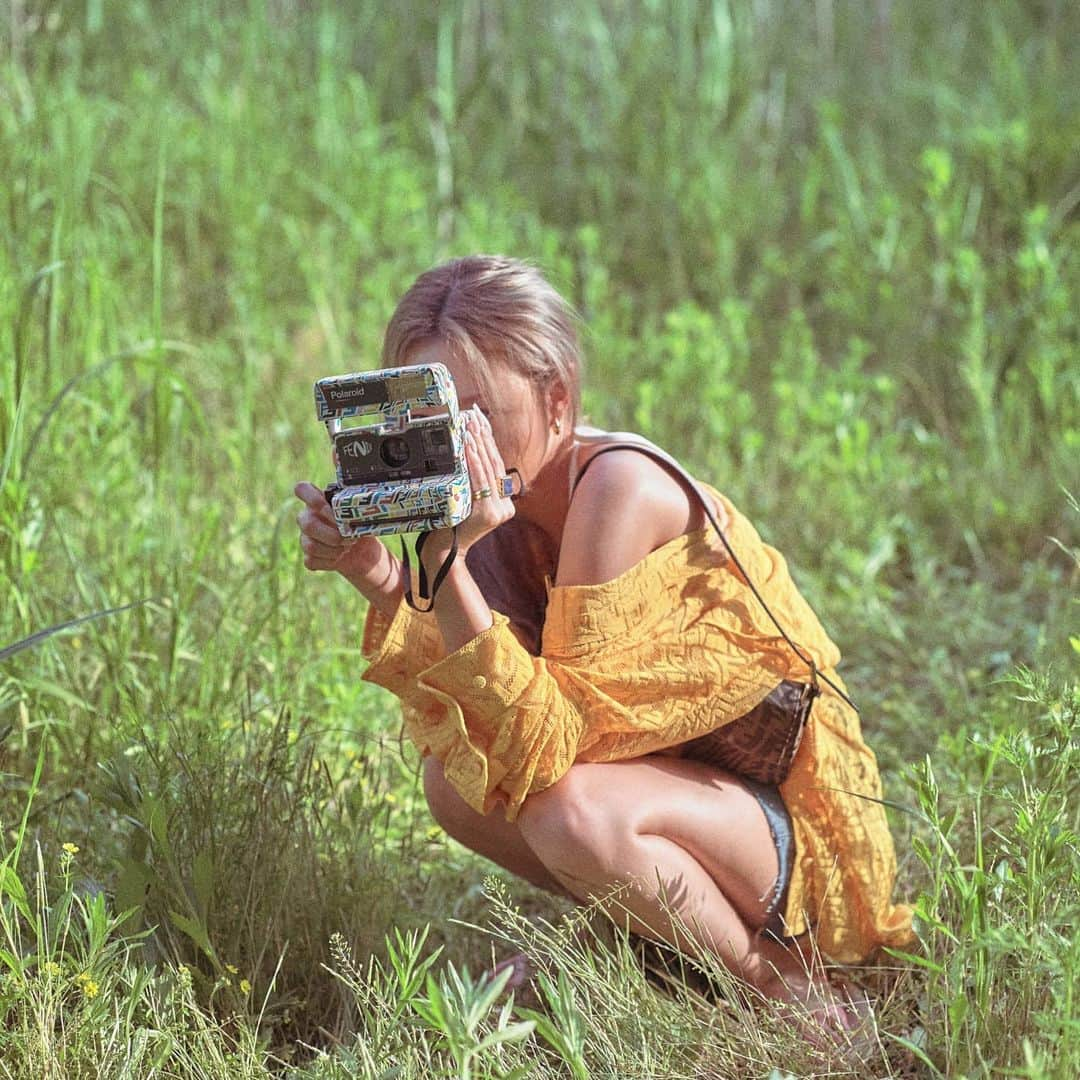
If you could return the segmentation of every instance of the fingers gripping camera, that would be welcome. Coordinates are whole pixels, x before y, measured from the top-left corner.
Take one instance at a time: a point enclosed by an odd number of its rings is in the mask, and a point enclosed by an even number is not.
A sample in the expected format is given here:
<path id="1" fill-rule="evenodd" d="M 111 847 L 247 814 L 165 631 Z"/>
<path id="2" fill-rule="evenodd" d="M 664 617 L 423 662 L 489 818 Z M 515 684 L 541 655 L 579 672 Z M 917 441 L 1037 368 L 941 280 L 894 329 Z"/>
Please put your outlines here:
<path id="1" fill-rule="evenodd" d="M 342 536 L 348 537 L 429 531 L 459 524 L 471 513 L 472 495 L 464 451 L 465 416 L 460 412 L 451 374 L 443 364 L 429 364 L 326 377 L 314 383 L 317 418 L 325 424 L 332 443 L 337 480 L 324 491 Z"/>

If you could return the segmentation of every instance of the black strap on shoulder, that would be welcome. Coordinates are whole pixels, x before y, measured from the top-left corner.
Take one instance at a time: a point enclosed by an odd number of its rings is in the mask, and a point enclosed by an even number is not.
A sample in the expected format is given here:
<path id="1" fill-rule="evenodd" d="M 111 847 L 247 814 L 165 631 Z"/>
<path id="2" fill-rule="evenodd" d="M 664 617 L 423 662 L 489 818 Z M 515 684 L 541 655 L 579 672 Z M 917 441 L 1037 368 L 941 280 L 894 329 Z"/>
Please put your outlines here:
<path id="1" fill-rule="evenodd" d="M 592 454 L 577 473 L 571 489 L 571 502 L 584 474 L 592 463 L 603 454 L 619 450 L 633 450 L 642 453 L 675 472 L 685 485 L 689 487 L 697 497 L 707 518 L 724 545 L 725 549 L 747 584 L 778 631 L 800 660 L 809 667 L 811 675 L 811 685 L 817 688 L 819 677 L 858 713 L 858 709 L 848 695 L 818 669 L 812 659 L 804 654 L 785 631 L 771 611 L 738 558 L 715 517 L 709 500 L 696 482 L 672 456 L 652 445 L 644 442 L 640 443 L 626 440 L 605 445 Z"/>
<path id="2" fill-rule="evenodd" d="M 421 557 L 423 548 L 430 532 L 420 533 L 415 544 L 418 567 L 418 594 L 420 599 L 428 602 L 426 607 L 420 607 L 414 601 L 412 589 L 412 574 L 407 542 L 404 535 L 401 536 L 402 558 L 405 570 L 404 595 L 405 601 L 412 609 L 422 613 L 430 612 L 434 605 L 435 596 L 453 564 L 458 552 L 458 528 L 454 525 L 452 545 L 450 551 L 437 572 L 429 595 L 427 572 Z"/>

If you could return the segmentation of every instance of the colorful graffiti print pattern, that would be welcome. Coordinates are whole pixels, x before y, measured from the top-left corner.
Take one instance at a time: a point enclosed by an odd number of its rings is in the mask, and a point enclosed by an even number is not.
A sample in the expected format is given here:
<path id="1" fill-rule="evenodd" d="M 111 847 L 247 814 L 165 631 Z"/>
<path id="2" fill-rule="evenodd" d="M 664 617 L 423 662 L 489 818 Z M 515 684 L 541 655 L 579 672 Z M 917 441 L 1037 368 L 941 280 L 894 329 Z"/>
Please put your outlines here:
<path id="1" fill-rule="evenodd" d="M 341 487 L 330 501 L 339 530 L 344 537 L 418 532 L 457 525 L 468 517 L 472 503 L 471 486 L 464 460 L 465 419 L 458 408 L 457 395 L 449 370 L 441 363 L 350 374 L 319 379 L 313 387 L 318 419 L 325 424 L 331 440 L 341 429 L 342 418 L 360 415 L 378 416 L 373 430 L 404 426 L 410 410 L 445 406 L 449 412 L 452 444 L 457 467 L 453 473 L 439 476 Z M 334 404 L 334 392 L 346 397 L 361 384 L 382 382 L 387 400 L 341 406 Z M 340 464 L 335 458 L 335 469 L 339 485 L 342 479 Z"/>

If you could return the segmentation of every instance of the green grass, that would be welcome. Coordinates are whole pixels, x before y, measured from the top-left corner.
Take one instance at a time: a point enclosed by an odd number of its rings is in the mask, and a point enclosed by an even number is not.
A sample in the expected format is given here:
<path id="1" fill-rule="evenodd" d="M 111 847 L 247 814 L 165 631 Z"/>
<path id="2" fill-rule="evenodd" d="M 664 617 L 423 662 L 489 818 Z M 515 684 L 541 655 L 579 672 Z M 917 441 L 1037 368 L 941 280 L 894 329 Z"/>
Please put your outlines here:
<path id="1" fill-rule="evenodd" d="M 359 680 L 361 607 L 345 583 L 306 574 L 297 555 L 293 482 L 325 479 L 330 461 L 309 400 L 313 377 L 373 365 L 393 303 L 417 273 L 450 254 L 496 250 L 536 260 L 588 319 L 586 408 L 598 424 L 647 433 L 728 494 L 788 557 L 799 583 L 846 656 L 843 670 L 882 768 L 900 855 L 899 894 L 917 904 L 919 947 L 858 975 L 881 1000 L 873 1075 L 900 1076 L 907 1056 L 928 1076 L 1071 1078 L 1080 1068 L 1075 924 L 1080 910 L 1077 708 L 1079 493 L 1080 16 L 1074 4 L 645 3 L 505 4 L 146 3 L 14 4 L 0 27 L 0 1076 L 467 1076 L 674 1076 L 843 1074 L 712 972 L 720 1006 L 686 986 L 659 995 L 609 930 L 588 950 L 567 934 L 564 906 L 491 870 L 432 826 L 392 701 Z M 533 950 L 551 978 L 532 1002 L 490 1003 L 473 981 L 493 946 Z"/>

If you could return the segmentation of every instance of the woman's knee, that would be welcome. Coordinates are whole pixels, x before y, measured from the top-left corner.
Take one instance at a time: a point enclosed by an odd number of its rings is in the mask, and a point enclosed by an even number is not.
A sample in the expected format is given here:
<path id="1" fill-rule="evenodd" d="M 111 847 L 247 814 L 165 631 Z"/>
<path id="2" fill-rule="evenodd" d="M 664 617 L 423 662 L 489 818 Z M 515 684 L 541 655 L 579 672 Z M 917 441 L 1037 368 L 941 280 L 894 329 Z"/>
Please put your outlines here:
<path id="1" fill-rule="evenodd" d="M 578 861 L 584 858 L 603 864 L 617 865 L 618 836 L 626 824 L 614 820 L 611 803 L 597 787 L 595 770 L 605 768 L 591 763 L 581 763 L 571 767 L 563 777 L 549 788 L 529 796 L 523 803 L 517 819 L 522 835 L 544 863 L 556 869 L 569 860 Z"/>
<path id="2" fill-rule="evenodd" d="M 481 815 L 466 803 L 446 779 L 441 761 L 430 755 L 423 764 L 423 780 L 425 795 L 433 817 L 449 836 L 465 846 L 537 886 L 563 896 L 571 896 L 558 880 L 552 877 L 536 854 L 528 847 L 516 824 L 507 822 L 499 808 L 486 815 Z"/>
<path id="3" fill-rule="evenodd" d="M 423 789 L 428 806 L 434 820 L 452 837 L 459 839 L 470 834 L 481 817 L 461 796 L 445 777 L 442 762 L 433 755 L 429 755 L 423 761 Z"/>

